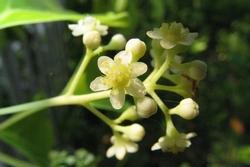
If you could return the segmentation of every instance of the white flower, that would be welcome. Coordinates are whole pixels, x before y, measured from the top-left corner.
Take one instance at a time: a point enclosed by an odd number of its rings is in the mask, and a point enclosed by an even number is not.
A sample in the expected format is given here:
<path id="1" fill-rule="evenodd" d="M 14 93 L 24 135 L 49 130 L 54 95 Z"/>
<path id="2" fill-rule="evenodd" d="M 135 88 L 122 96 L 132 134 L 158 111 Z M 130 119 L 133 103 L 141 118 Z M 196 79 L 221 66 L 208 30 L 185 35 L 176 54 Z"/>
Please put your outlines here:
<path id="1" fill-rule="evenodd" d="M 187 98 L 182 100 L 181 100 L 179 104 L 180 105 L 178 105 L 174 108 L 170 109 L 169 112 L 171 114 L 176 114 L 184 118 L 185 119 L 190 120 L 196 117 L 197 115 L 198 117 L 199 111 L 199 107 L 197 103 L 193 100 L 191 98 Z"/>
<path id="2" fill-rule="evenodd" d="M 89 32 L 91 31 L 95 31 L 99 32 L 101 36 L 107 35 L 107 31 L 108 27 L 104 25 L 101 25 L 100 21 L 99 21 L 93 17 L 89 16 L 86 17 L 86 18 L 79 20 L 77 24 L 72 24 L 68 25 L 69 29 L 72 30 L 72 35 L 75 36 L 79 36 L 84 35 Z"/>
<path id="3" fill-rule="evenodd" d="M 160 28 L 156 28 L 152 31 L 148 31 L 147 34 L 147 35 L 153 39 L 156 39 L 160 41 L 160 44 L 163 48 L 167 49 L 171 49 L 177 45 L 181 44 L 182 45 L 190 45 L 197 36 L 197 33 L 190 33 L 188 29 L 183 27 L 183 24 L 174 22 L 169 24 L 164 22 Z"/>
<path id="4" fill-rule="evenodd" d="M 164 152 L 169 152 L 176 153 L 184 151 L 187 148 L 191 145 L 191 143 L 189 139 L 196 136 L 196 134 L 194 133 L 187 133 L 189 134 L 181 133 L 177 133 L 174 135 L 170 136 L 168 135 L 160 137 L 157 143 L 154 144 L 151 148 L 152 151 L 160 149 Z"/>
<path id="5" fill-rule="evenodd" d="M 123 106 L 125 99 L 125 93 L 135 97 L 142 97 L 146 94 L 145 88 L 143 84 L 137 77 L 143 74 L 147 71 L 147 64 L 140 62 L 132 62 L 132 54 L 127 51 L 120 51 L 114 58 L 114 60 L 106 56 L 101 56 L 98 60 L 98 66 L 100 70 L 106 76 L 100 76 L 91 82 L 90 87 L 93 91 L 100 91 L 105 90 L 112 89 L 110 96 L 110 100 L 112 105 L 115 109 L 119 109 Z"/>
<path id="6" fill-rule="evenodd" d="M 107 150 L 106 155 L 109 158 L 113 156 L 116 156 L 117 159 L 122 160 L 125 156 L 127 152 L 129 153 L 133 153 L 137 151 L 138 149 L 138 145 L 135 143 L 126 138 L 126 137 L 116 135 L 111 137 L 111 142 L 114 144 Z"/>

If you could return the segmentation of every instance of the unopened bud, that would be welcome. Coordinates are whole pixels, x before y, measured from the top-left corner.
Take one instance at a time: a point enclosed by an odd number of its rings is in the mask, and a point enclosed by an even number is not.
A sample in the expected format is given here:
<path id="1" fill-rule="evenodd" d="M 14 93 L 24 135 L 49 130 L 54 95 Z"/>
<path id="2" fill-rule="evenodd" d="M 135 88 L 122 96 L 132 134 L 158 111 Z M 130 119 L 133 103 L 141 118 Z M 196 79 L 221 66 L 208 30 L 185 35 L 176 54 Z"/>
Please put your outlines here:
<path id="1" fill-rule="evenodd" d="M 134 141 L 138 142 L 136 141 L 141 141 L 145 134 L 145 130 L 144 130 L 143 126 L 139 125 L 141 124 L 134 123 L 134 124 L 127 126 L 119 126 L 119 125 L 115 127 L 115 130 L 122 132 L 125 136 L 129 138 L 130 140 Z"/>
<path id="2" fill-rule="evenodd" d="M 156 103 L 152 98 L 148 97 L 144 97 L 139 99 L 136 101 L 136 108 L 138 116 L 142 117 L 143 118 L 148 118 L 157 112 L 157 105 Z"/>
<path id="3" fill-rule="evenodd" d="M 144 42 L 137 38 L 132 38 L 134 39 L 130 39 L 127 43 L 125 47 L 126 52 L 127 51 L 130 51 L 132 53 L 133 57 L 133 61 L 137 61 L 145 54 L 146 50 L 146 46 Z"/>
<path id="4" fill-rule="evenodd" d="M 190 120 L 196 117 L 197 115 L 198 117 L 199 111 L 199 107 L 197 103 L 193 100 L 190 98 L 185 98 L 187 99 L 183 99 L 179 104 L 179 105 L 174 108 L 170 109 L 169 112 L 171 114 L 175 114 L 180 116 L 185 119 Z"/>
<path id="5" fill-rule="evenodd" d="M 206 63 L 203 63 L 205 62 L 198 60 L 194 60 L 196 61 L 192 61 L 192 65 L 190 67 L 188 71 L 189 76 L 194 79 L 198 81 L 204 79 L 206 75 L 207 71 L 207 67 Z"/>
<path id="6" fill-rule="evenodd" d="M 95 49 L 99 46 L 100 46 L 101 41 L 101 37 L 99 32 L 97 31 L 91 31 L 87 33 L 83 36 L 83 42 L 86 46 L 87 48 L 91 49 Z"/>
<path id="7" fill-rule="evenodd" d="M 124 49 L 125 45 L 126 45 L 126 41 L 125 37 L 121 34 L 115 34 L 111 39 L 107 46 L 105 47 L 109 50 L 120 50 Z"/>

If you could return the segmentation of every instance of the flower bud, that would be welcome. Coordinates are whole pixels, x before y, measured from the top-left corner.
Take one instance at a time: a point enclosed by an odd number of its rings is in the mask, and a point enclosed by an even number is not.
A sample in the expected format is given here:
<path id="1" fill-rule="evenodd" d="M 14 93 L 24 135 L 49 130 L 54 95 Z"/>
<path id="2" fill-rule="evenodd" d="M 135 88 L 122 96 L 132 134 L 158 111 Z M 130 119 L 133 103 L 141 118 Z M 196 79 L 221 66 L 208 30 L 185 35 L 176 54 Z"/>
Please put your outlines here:
<path id="1" fill-rule="evenodd" d="M 116 124 L 119 124 L 126 120 L 133 121 L 137 120 L 138 118 L 139 120 L 138 114 L 137 116 L 136 107 L 134 106 L 132 106 L 130 107 L 123 112 L 116 120 L 114 120 Z"/>
<path id="2" fill-rule="evenodd" d="M 195 60 L 191 62 L 192 64 L 189 69 L 188 72 L 187 72 L 190 77 L 198 81 L 199 81 L 205 78 L 207 71 L 207 67 L 206 63 L 202 62 L 204 61 L 197 60 Z"/>
<path id="3" fill-rule="evenodd" d="M 137 38 L 132 38 L 134 39 L 130 39 L 127 43 L 125 47 L 125 48 L 126 51 L 130 51 L 132 53 L 133 57 L 133 61 L 135 62 L 139 60 L 145 53 L 146 51 L 146 46 L 144 42 Z"/>
<path id="4" fill-rule="evenodd" d="M 175 114 L 180 116 L 185 119 L 190 120 L 196 117 L 197 115 L 198 117 L 199 111 L 199 107 L 197 103 L 190 98 L 185 98 L 187 99 L 183 99 L 179 104 L 179 105 L 174 108 L 170 109 L 169 112 L 171 114 Z"/>
<path id="5" fill-rule="evenodd" d="M 86 46 L 87 48 L 91 49 L 95 49 L 100 45 L 101 41 L 101 37 L 99 32 L 97 31 L 89 31 L 91 32 L 87 32 L 83 37 L 83 42 Z"/>
<path id="6" fill-rule="evenodd" d="M 140 116 L 142 118 L 148 118 L 157 112 L 157 105 L 156 103 L 152 98 L 148 97 L 144 97 L 139 99 L 136 101 L 136 109 L 138 116 Z"/>
<path id="7" fill-rule="evenodd" d="M 107 46 L 105 47 L 109 50 L 120 50 L 124 49 L 125 45 L 126 45 L 126 41 L 125 37 L 121 34 L 115 34 L 111 39 Z"/>
<path id="8" fill-rule="evenodd" d="M 145 134 L 145 130 L 144 130 L 143 126 L 139 125 L 141 124 L 134 123 L 134 124 L 127 126 L 119 126 L 119 125 L 115 127 L 115 130 L 122 132 L 125 136 L 129 138 L 130 140 L 134 141 L 138 142 L 136 141 L 141 141 Z"/>

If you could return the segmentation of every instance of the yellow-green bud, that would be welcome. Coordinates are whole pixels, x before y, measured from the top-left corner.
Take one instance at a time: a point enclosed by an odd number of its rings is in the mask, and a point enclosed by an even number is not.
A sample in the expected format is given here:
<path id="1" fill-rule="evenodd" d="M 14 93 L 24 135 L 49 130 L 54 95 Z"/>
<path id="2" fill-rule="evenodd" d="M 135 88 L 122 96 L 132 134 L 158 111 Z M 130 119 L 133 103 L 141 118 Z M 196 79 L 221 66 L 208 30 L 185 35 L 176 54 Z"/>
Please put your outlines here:
<path id="1" fill-rule="evenodd" d="M 134 123 L 134 124 L 124 127 L 124 129 L 122 131 L 126 137 L 127 137 L 131 140 L 134 141 L 138 142 L 136 141 L 141 141 L 145 134 L 145 130 L 144 130 L 143 126 L 139 125 L 141 124 Z"/>
<path id="2" fill-rule="evenodd" d="M 109 50 L 120 50 L 124 49 L 125 45 L 126 45 L 126 41 L 125 37 L 121 34 L 115 34 L 111 39 L 107 46 L 105 47 Z"/>
<path id="3" fill-rule="evenodd" d="M 87 32 L 83 37 L 83 42 L 87 48 L 91 49 L 95 49 L 99 46 L 100 46 L 101 41 L 101 37 L 99 32 L 97 31 L 89 31 L 91 32 Z"/>
<path id="4" fill-rule="evenodd" d="M 207 71 L 207 67 L 206 63 L 202 62 L 204 61 L 197 60 L 195 60 L 191 62 L 192 64 L 188 70 L 188 72 L 187 72 L 190 77 L 198 81 L 204 79 L 206 75 Z"/>
<path id="5" fill-rule="evenodd" d="M 146 46 L 144 42 L 137 38 L 132 38 L 134 39 L 130 39 L 127 43 L 125 47 L 125 48 L 126 51 L 130 51 L 132 53 L 133 57 L 133 61 L 135 62 L 139 60 L 145 53 L 146 51 Z"/>
<path id="6" fill-rule="evenodd" d="M 136 110 L 139 117 L 144 118 L 148 118 L 157 112 L 157 105 L 156 103 L 152 98 L 148 97 L 142 97 L 144 98 L 137 99 L 136 104 Z"/>
<path id="7" fill-rule="evenodd" d="M 180 116 L 185 119 L 190 120 L 196 117 L 197 115 L 198 117 L 199 111 L 199 107 L 197 103 L 193 100 L 190 98 L 185 98 L 187 99 L 183 99 L 179 104 L 179 105 L 174 108 L 170 109 L 169 112 L 171 114 L 175 114 Z"/>

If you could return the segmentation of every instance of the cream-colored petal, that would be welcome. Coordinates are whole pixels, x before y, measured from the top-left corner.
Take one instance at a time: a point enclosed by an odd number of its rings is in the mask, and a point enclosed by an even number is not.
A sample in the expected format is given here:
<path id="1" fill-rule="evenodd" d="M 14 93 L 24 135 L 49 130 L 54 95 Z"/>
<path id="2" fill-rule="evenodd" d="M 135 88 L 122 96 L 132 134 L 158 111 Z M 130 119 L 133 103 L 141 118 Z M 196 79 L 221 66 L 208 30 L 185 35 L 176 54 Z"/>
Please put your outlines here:
<path id="1" fill-rule="evenodd" d="M 112 146 L 107 150 L 106 155 L 108 158 L 109 158 L 115 155 L 115 150 L 114 146 Z"/>
<path id="2" fill-rule="evenodd" d="M 95 91 L 99 91 L 106 90 L 110 88 L 111 87 L 105 84 L 104 83 L 103 81 L 104 77 L 98 77 L 96 78 L 91 82 L 90 86 L 91 90 Z"/>
<path id="3" fill-rule="evenodd" d="M 179 42 L 180 44 L 185 45 L 191 45 L 194 40 L 198 35 L 198 33 L 190 33 L 188 34 L 187 34 L 186 38 L 184 40 Z"/>
<path id="4" fill-rule="evenodd" d="M 143 74 L 147 71 L 147 65 L 144 63 L 140 62 L 136 62 L 131 64 L 132 76 L 134 78 Z"/>
<path id="5" fill-rule="evenodd" d="M 97 29 L 102 36 L 104 36 L 108 34 L 107 29 L 108 31 L 108 27 L 103 25 L 99 25 L 97 28 Z"/>
<path id="6" fill-rule="evenodd" d="M 77 24 L 72 24 L 68 25 L 68 27 L 71 31 L 72 29 L 72 35 L 75 36 L 80 36 L 84 34 L 84 32 L 81 26 Z"/>
<path id="7" fill-rule="evenodd" d="M 110 69 L 114 64 L 113 58 L 112 60 L 110 57 L 104 56 L 102 56 L 98 58 L 98 63 L 97 61 L 98 67 L 103 74 L 107 74 L 108 71 L 112 69 Z"/>
<path id="8" fill-rule="evenodd" d="M 158 142 L 156 143 L 151 147 L 151 151 L 153 151 L 161 149 L 161 147 Z"/>
<path id="9" fill-rule="evenodd" d="M 162 37 L 163 36 L 159 33 L 159 29 L 157 28 L 156 27 L 153 31 L 149 31 L 146 33 L 150 38 L 157 39 L 161 39 Z"/>
<path id="10" fill-rule="evenodd" d="M 135 78 L 131 80 L 129 85 L 126 89 L 126 92 L 130 95 L 136 97 L 143 97 L 146 93 L 145 86 L 144 88 L 143 82 L 136 78 Z"/>
<path id="11" fill-rule="evenodd" d="M 197 134 L 193 132 L 186 134 L 186 139 L 189 139 L 194 137 L 198 135 Z"/>
<path id="12" fill-rule="evenodd" d="M 133 142 L 129 143 L 128 143 L 125 145 L 127 152 L 132 153 L 136 152 L 138 149 L 138 145 L 135 143 L 131 143 Z"/>
<path id="13" fill-rule="evenodd" d="M 132 54 L 130 52 L 126 51 L 121 51 L 114 57 L 114 60 L 115 62 L 119 62 L 126 65 L 130 63 L 131 63 L 132 59 Z"/>
<path id="14" fill-rule="evenodd" d="M 166 49 L 170 49 L 176 46 L 176 44 L 167 40 L 161 40 L 160 43 L 161 46 Z"/>
<path id="15" fill-rule="evenodd" d="M 117 159 L 121 160 L 125 157 L 126 153 L 126 150 L 124 146 L 116 146 L 118 147 L 114 147 L 116 148 L 115 152 L 116 156 Z"/>
<path id="16" fill-rule="evenodd" d="M 114 109 L 118 109 L 122 108 L 123 104 L 124 106 L 125 98 L 125 91 L 122 89 L 114 89 L 112 91 L 111 90 L 110 101 Z"/>

